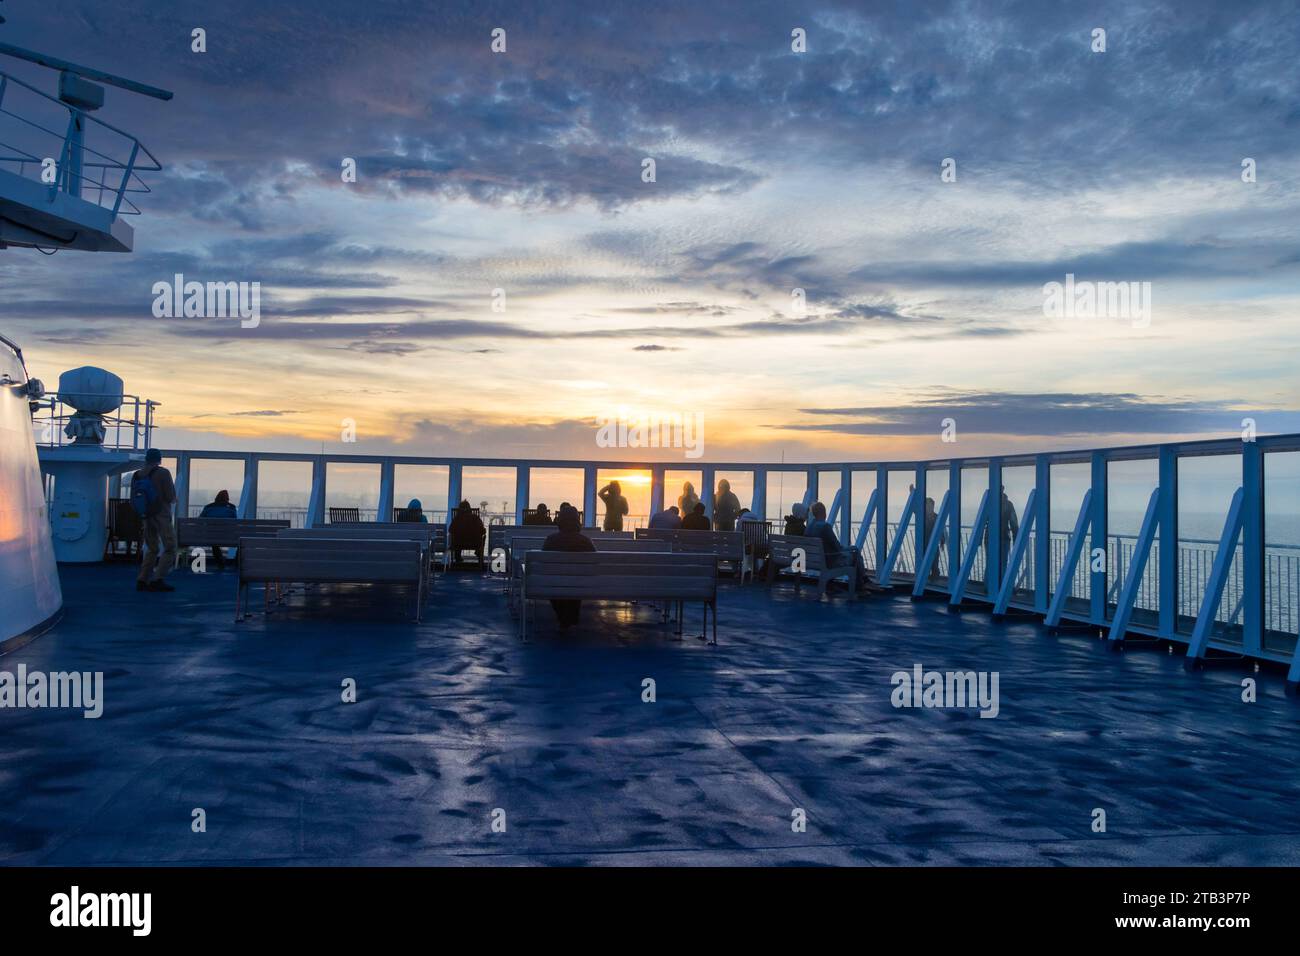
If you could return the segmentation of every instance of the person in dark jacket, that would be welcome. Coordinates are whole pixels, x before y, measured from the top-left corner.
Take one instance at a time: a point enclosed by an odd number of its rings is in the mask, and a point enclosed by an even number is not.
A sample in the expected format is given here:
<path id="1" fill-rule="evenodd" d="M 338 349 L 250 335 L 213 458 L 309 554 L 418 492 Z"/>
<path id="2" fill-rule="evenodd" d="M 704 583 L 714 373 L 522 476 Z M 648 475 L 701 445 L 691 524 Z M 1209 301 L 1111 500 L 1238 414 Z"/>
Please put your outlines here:
<path id="1" fill-rule="evenodd" d="M 866 584 L 866 571 L 861 556 L 858 552 L 842 547 L 831 525 L 827 520 L 827 511 L 823 502 L 816 502 L 810 507 L 812 520 L 808 524 L 806 531 L 807 536 L 819 538 L 822 542 L 828 568 L 850 564 L 854 565 L 856 578 L 859 585 Z"/>
<path id="2" fill-rule="evenodd" d="M 621 531 L 623 527 L 623 517 L 628 514 L 629 508 L 627 500 L 621 493 L 621 487 L 618 481 L 612 481 L 599 491 L 598 496 L 604 504 L 606 509 L 603 524 L 603 531 Z"/>
<path id="3" fill-rule="evenodd" d="M 458 506 L 448 529 L 453 560 L 464 550 L 473 550 L 478 562 L 482 567 L 486 529 L 480 517 L 474 513 L 468 501 L 463 499 Z"/>
<path id="4" fill-rule="evenodd" d="M 791 512 L 785 519 L 784 534 L 802 536 L 807 534 L 807 507 L 800 501 L 792 505 Z"/>
<path id="5" fill-rule="evenodd" d="M 220 490 L 212 502 L 204 506 L 198 517 L 203 518 L 218 518 L 235 520 L 238 516 L 236 507 L 230 502 L 228 490 Z M 225 568 L 226 558 L 223 547 L 213 545 L 212 550 L 215 564 L 219 568 Z"/>
<path id="6" fill-rule="evenodd" d="M 522 525 L 529 526 L 554 525 L 553 517 L 545 503 L 539 503 L 535 510 L 525 510 Z"/>
<path id="7" fill-rule="evenodd" d="M 682 520 L 682 530 L 711 530 L 710 522 L 705 513 L 705 507 L 703 503 L 697 503 L 693 511 Z"/>
<path id="8" fill-rule="evenodd" d="M 581 522 L 577 510 L 571 507 L 562 506 L 556 517 L 557 531 L 546 538 L 542 549 L 546 551 L 585 552 L 592 552 L 596 550 L 591 540 L 581 533 Z M 581 605 L 581 600 L 560 599 L 550 601 L 561 629 L 566 629 L 579 624 Z"/>
<path id="9" fill-rule="evenodd" d="M 409 500 L 408 504 L 405 509 L 397 515 L 397 522 L 418 523 L 428 523 L 428 518 L 423 512 L 422 507 L 422 503 L 420 499 L 414 498 Z"/>
<path id="10" fill-rule="evenodd" d="M 648 528 L 655 529 L 676 530 L 682 528 L 682 520 L 678 512 L 678 507 L 674 505 L 653 515 L 649 520 Z"/>

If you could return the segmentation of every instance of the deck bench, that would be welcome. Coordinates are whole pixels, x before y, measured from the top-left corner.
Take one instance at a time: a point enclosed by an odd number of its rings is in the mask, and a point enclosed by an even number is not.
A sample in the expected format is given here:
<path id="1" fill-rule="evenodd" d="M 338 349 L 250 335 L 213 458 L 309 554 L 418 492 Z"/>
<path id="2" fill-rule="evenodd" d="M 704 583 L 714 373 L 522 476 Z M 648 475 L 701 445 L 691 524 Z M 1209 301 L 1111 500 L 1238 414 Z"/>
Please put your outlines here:
<path id="1" fill-rule="evenodd" d="M 521 588 L 520 636 L 526 641 L 529 602 L 537 600 L 665 601 L 676 603 L 680 608 L 689 602 L 699 601 L 704 608 L 705 632 L 712 611 L 712 645 L 717 642 L 717 562 L 709 555 L 638 551 L 575 552 L 535 551 L 527 553 Z M 681 636 L 683 615 L 679 611 L 675 633 Z"/>
<path id="2" fill-rule="evenodd" d="M 235 620 L 242 621 L 245 615 L 248 585 L 252 583 L 273 584 L 291 583 L 312 584 L 352 583 L 371 584 L 411 584 L 415 590 L 414 619 L 418 623 L 421 617 L 427 569 L 426 551 L 420 541 L 412 540 L 385 540 L 292 535 L 275 538 L 249 537 L 238 541 L 238 579 Z"/>
<path id="3" fill-rule="evenodd" d="M 444 559 L 444 570 L 449 560 L 447 544 L 447 529 L 445 524 L 430 522 L 409 522 L 395 521 L 393 522 L 340 522 L 318 527 L 312 530 L 329 530 L 334 529 L 352 531 L 357 529 L 374 531 L 427 532 L 429 543 L 428 547 L 431 555 L 442 555 Z"/>
<path id="4" fill-rule="evenodd" d="M 181 518 L 177 520 L 177 562 L 194 547 L 229 548 L 237 547 L 241 538 L 274 537 L 279 531 L 290 528 L 290 521 L 281 519 Z"/>
<path id="5" fill-rule="evenodd" d="M 857 570 L 856 559 L 851 559 L 847 564 L 828 566 L 823 541 L 816 536 L 782 535 L 769 535 L 769 556 L 767 568 L 767 581 L 771 584 L 780 570 L 792 568 L 796 549 L 802 549 L 805 557 L 805 570 L 801 573 L 795 573 L 796 589 L 800 586 L 804 574 L 818 578 L 818 596 L 824 595 L 831 580 L 842 578 L 847 579 L 850 595 L 856 595 L 857 581 Z M 848 549 L 855 554 L 855 549 Z"/>
<path id="6" fill-rule="evenodd" d="M 636 529 L 636 540 L 661 540 L 671 544 L 673 553 L 712 555 L 716 561 L 734 564 L 739 574 L 743 571 L 745 556 L 745 538 L 742 532 L 713 531 L 674 529 Z"/>

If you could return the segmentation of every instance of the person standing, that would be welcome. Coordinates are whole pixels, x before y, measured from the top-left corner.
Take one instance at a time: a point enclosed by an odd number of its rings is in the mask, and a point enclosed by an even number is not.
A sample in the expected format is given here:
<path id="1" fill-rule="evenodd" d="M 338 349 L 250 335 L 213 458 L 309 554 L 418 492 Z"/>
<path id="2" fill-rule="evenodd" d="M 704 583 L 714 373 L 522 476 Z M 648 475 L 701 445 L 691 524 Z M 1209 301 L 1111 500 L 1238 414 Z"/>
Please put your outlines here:
<path id="1" fill-rule="evenodd" d="M 158 449 L 152 448 L 145 453 L 146 466 L 133 474 L 130 486 L 132 506 L 141 519 L 143 543 L 142 558 L 136 585 L 138 591 L 175 591 L 174 587 L 166 583 L 165 577 L 175 564 L 177 552 L 177 541 L 172 509 L 177 500 L 172 476 L 169 470 L 161 465 L 162 456 Z"/>
<path id="2" fill-rule="evenodd" d="M 605 514 L 602 527 L 606 531 L 623 531 L 623 517 L 628 514 L 629 508 L 627 500 L 621 493 L 621 487 L 618 481 L 612 481 L 598 491 L 598 496 L 605 506 Z"/>
<path id="3" fill-rule="evenodd" d="M 714 529 L 720 531 L 734 531 L 736 518 L 741 509 L 738 497 L 731 491 L 729 481 L 723 478 L 718 483 L 714 506 Z"/>
<path id="4" fill-rule="evenodd" d="M 693 513 L 696 505 L 700 503 L 699 497 L 696 493 L 692 483 L 686 480 L 682 487 L 682 493 L 679 497 L 677 503 L 679 514 L 684 517 Z"/>

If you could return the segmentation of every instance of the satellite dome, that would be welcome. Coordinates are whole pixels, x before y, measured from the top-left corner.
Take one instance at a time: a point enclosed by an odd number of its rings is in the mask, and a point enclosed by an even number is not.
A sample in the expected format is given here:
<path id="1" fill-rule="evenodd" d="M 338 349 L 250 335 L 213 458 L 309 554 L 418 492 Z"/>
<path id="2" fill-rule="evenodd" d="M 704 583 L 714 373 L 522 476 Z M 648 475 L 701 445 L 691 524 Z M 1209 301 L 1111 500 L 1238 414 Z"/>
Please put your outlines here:
<path id="1" fill-rule="evenodd" d="M 124 383 L 120 377 L 103 369 L 90 366 L 84 366 L 66 371 L 60 375 L 58 390 L 60 400 L 81 412 L 103 415 L 114 411 L 122 405 Z"/>

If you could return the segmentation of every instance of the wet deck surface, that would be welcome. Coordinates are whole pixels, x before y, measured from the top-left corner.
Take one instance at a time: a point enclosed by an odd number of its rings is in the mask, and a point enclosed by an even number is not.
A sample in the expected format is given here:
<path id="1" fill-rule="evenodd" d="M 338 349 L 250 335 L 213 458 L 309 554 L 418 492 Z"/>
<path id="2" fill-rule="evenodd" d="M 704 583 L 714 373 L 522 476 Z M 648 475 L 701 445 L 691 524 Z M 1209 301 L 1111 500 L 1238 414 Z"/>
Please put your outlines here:
<path id="1" fill-rule="evenodd" d="M 809 590 L 725 587 L 717 648 L 691 637 L 675 644 L 648 609 L 586 609 L 582 634 L 561 639 L 541 605 L 533 644 L 520 645 L 498 585 L 467 572 L 439 579 L 423 625 L 406 623 L 402 601 L 353 593 L 233 624 L 233 574 L 174 575 L 175 594 L 136 593 L 129 566 L 62 569 L 68 613 L 57 629 L 0 661 L 0 669 L 104 671 L 105 714 L 89 721 L 78 711 L 0 710 L 0 862 L 8 864 L 1044 864 L 1300 864 L 1300 703 L 1284 698 L 1281 675 L 1233 669 L 1186 675 L 1177 656 L 1137 648 L 1116 655 L 1088 636 L 1050 637 L 1030 620 L 993 623 L 983 611 L 950 616 L 941 605 L 880 596 L 820 603 Z M 983 720 L 972 710 L 893 708 L 890 675 L 919 663 L 927 669 L 999 671 L 1000 714 Z M 1242 703 L 1241 679 L 1257 678 L 1259 701 Z M 358 702 L 340 701 L 343 679 L 357 680 Z M 207 833 L 191 832 L 191 810 L 206 810 Z M 1094 807 L 1107 811 L 1107 832 L 1092 832 Z M 640 699 L 647 676 L 657 683 L 657 702 Z M 791 832 L 795 808 L 806 812 L 806 833 Z M 491 832 L 495 808 L 505 810 L 506 832 Z"/>

